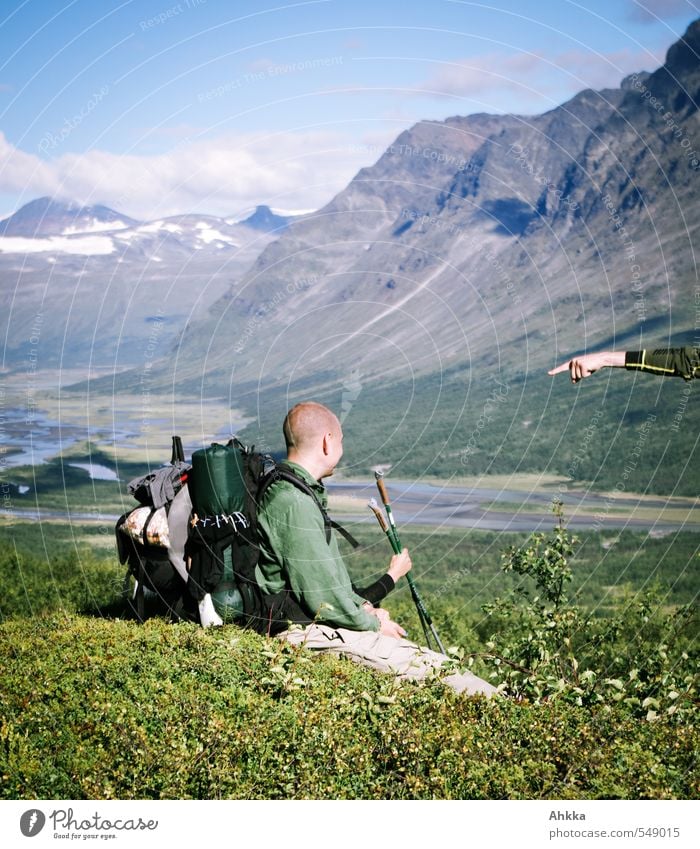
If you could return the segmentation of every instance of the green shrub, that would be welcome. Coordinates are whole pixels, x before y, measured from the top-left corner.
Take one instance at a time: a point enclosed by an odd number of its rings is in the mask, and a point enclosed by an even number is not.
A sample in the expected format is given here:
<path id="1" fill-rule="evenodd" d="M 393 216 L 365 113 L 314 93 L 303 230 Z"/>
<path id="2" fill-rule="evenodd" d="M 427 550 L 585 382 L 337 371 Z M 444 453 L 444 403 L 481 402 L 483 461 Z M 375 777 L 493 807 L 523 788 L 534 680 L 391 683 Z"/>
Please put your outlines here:
<path id="1" fill-rule="evenodd" d="M 110 610 L 120 602 L 126 567 L 119 566 L 115 557 L 99 559 L 86 548 L 52 551 L 50 556 L 41 556 L 14 547 L 0 549 L 0 581 L 4 590 L 0 602 L 0 619 L 11 617 L 34 617 L 62 611 L 72 612 Z"/>
<path id="2" fill-rule="evenodd" d="M 392 679 L 331 656 L 306 658 L 307 652 L 230 626 L 212 631 L 153 619 L 144 625 L 69 615 L 36 621 L 12 621 L 0 626 L 0 669 L 3 679 L 0 707 L 0 771 L 3 799 L 92 798 L 304 799 L 683 798 L 697 796 L 697 729 L 663 716 L 653 723 L 635 720 L 627 710 L 580 707 L 557 700 L 537 706 L 501 698 L 490 700 L 461 698 L 440 684 L 395 686 Z M 285 677 L 293 665 L 295 684 Z"/>
<path id="3" fill-rule="evenodd" d="M 219 798 L 284 799 L 697 798 L 698 711 L 688 675 L 695 671 L 697 620 L 691 609 L 669 604 L 668 591 L 620 597 L 600 616 L 583 607 L 571 589 L 581 585 L 575 564 L 587 564 L 602 548 L 598 535 L 579 546 L 561 526 L 548 535 L 517 536 L 504 561 L 507 571 L 497 574 L 497 535 L 432 534 L 424 544 L 436 557 L 420 577 L 421 589 L 444 642 L 456 644 L 475 672 L 505 686 L 515 698 L 471 699 L 459 697 L 439 682 L 397 686 L 391 678 L 335 657 L 321 656 L 229 626 L 207 632 L 191 624 L 152 619 L 142 626 L 119 617 L 123 570 L 113 554 L 98 556 L 90 547 L 89 527 L 17 525 L 0 551 L 0 572 L 5 590 L 0 627 L 0 794 L 4 799 Z M 406 589 L 392 593 L 389 608 L 420 642 L 420 626 Z M 606 578 L 615 562 L 640 548 L 642 537 L 621 535 L 613 550 L 606 550 Z M 377 551 L 369 550 L 352 562 L 353 570 L 367 576 L 376 569 Z M 482 595 L 497 586 L 505 596 L 484 614 L 477 609 Z M 697 547 L 690 533 L 674 544 L 686 559 Z M 420 531 L 405 532 L 410 545 L 421 551 Z M 658 541 L 649 541 L 651 560 Z"/>
<path id="4" fill-rule="evenodd" d="M 511 596 L 484 606 L 493 626 L 483 660 L 500 674 L 508 694 L 520 699 L 542 700 L 556 697 L 582 705 L 620 705 L 650 721 L 658 718 L 660 712 L 683 721 L 697 714 L 697 649 L 692 637 L 697 633 L 697 608 L 689 605 L 667 613 L 660 593 L 651 588 L 607 619 L 594 618 L 568 599 L 567 586 L 573 578 L 569 561 L 579 541 L 564 528 L 560 504 L 554 507 L 560 522 L 549 535 L 535 532 L 522 546 L 511 546 L 503 556 L 503 570 L 531 579 L 517 587 Z"/>

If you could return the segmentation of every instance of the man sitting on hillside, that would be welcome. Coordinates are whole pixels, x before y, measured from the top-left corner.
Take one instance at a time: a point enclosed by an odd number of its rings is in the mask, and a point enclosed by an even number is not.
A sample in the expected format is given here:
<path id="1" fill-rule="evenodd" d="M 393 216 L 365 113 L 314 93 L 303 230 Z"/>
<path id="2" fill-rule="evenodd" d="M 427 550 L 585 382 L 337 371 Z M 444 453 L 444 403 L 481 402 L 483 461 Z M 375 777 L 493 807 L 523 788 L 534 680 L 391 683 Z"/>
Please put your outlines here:
<path id="1" fill-rule="evenodd" d="M 424 679 L 445 664 L 450 658 L 406 640 L 406 631 L 382 608 L 374 606 L 412 566 L 408 550 L 392 557 L 387 574 L 364 596 L 353 587 L 334 535 L 327 532 L 322 513 L 314 499 L 287 481 L 281 480 L 271 485 L 264 496 L 258 510 L 260 555 L 256 577 L 264 593 L 275 594 L 286 590 L 301 614 L 294 619 L 305 627 L 283 632 L 282 637 L 315 650 L 330 651 L 376 669 L 394 674 L 401 678 Z M 328 495 L 320 480 L 331 475 L 342 457 L 342 429 L 336 416 L 327 408 L 315 402 L 304 402 L 291 409 L 283 424 L 288 454 L 285 466 L 310 487 L 325 510 Z M 497 688 L 468 672 L 458 673 L 447 669 L 442 680 L 459 693 L 493 695 Z"/>

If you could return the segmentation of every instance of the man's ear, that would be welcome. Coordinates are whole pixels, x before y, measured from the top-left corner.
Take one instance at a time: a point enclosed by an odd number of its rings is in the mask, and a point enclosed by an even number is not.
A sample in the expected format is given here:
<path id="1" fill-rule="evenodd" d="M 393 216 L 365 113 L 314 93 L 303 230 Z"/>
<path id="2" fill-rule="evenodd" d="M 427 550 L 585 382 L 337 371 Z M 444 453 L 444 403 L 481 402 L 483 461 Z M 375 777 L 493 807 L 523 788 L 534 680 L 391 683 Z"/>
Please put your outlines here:
<path id="1" fill-rule="evenodd" d="M 322 447 L 324 455 L 328 455 L 330 452 L 329 434 L 324 434 Z"/>

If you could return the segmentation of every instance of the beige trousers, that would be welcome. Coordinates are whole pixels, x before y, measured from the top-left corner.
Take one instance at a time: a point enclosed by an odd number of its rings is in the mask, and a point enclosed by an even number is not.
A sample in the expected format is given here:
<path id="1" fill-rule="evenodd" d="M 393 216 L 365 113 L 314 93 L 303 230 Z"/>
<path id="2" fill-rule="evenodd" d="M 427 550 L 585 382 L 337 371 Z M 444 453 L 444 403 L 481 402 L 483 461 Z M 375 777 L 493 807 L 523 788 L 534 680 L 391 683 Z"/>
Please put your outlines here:
<path id="1" fill-rule="evenodd" d="M 439 670 L 449 660 L 447 656 L 419 646 L 407 640 L 394 638 L 370 631 L 355 631 L 313 623 L 303 628 L 285 631 L 278 636 L 295 645 L 304 645 L 312 650 L 331 652 L 382 672 L 391 673 L 402 679 L 422 680 Z M 457 692 L 469 695 L 482 694 L 488 697 L 496 693 L 496 687 L 467 671 L 459 672 L 446 670 L 447 674 L 439 676 L 442 681 Z"/>

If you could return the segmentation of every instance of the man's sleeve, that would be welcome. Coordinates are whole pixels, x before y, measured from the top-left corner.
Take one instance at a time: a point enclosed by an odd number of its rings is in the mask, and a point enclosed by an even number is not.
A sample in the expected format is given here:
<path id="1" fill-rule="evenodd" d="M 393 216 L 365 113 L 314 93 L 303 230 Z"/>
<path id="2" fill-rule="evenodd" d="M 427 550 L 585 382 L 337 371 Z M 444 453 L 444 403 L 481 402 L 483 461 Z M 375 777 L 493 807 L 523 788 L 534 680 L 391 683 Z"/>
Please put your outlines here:
<path id="1" fill-rule="evenodd" d="M 375 606 L 381 602 L 395 587 L 395 583 L 392 577 L 386 572 L 381 578 L 365 588 L 357 588 L 353 583 L 353 590 L 361 597 Z"/>
<path id="2" fill-rule="evenodd" d="M 356 630 L 379 630 L 379 620 L 362 608 L 364 600 L 353 591 L 350 579 L 334 538 L 327 544 L 322 516 L 315 506 L 311 512 L 300 501 L 296 500 L 271 522 L 269 530 L 279 537 L 281 544 L 278 550 L 282 552 L 282 565 L 292 591 L 297 600 L 311 617 L 335 626 Z"/>
<path id="3" fill-rule="evenodd" d="M 700 376 L 700 348 L 691 346 L 679 348 L 646 350 L 635 352 L 625 352 L 625 368 L 629 370 L 639 370 L 665 376 L 678 376 L 688 380 Z"/>

